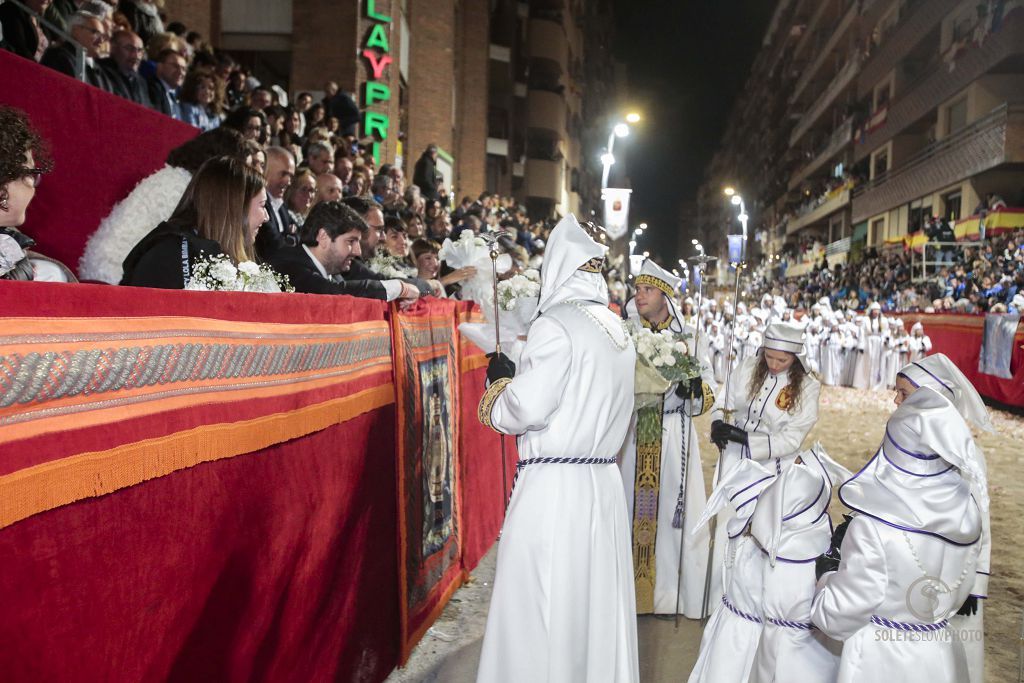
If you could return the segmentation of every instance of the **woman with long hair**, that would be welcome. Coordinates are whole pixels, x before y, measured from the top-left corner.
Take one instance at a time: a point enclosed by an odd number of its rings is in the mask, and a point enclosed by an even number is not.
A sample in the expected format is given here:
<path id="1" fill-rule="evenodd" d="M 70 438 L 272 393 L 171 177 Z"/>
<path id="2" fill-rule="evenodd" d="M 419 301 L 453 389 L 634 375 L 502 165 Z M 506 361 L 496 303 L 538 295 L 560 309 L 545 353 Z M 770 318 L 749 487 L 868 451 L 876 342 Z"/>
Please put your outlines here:
<path id="1" fill-rule="evenodd" d="M 124 276 L 121 284 L 172 289 L 185 289 L 198 259 L 224 254 L 235 264 L 253 260 L 255 235 L 260 225 L 267 221 L 265 184 L 263 177 L 239 159 L 219 156 L 206 162 L 193 177 L 176 209 L 168 220 L 160 224 L 136 245 L 124 262 Z"/>
<path id="2" fill-rule="evenodd" d="M 184 121 L 204 131 L 212 130 L 220 125 L 223 108 L 223 87 L 218 84 L 218 80 L 212 71 L 200 69 L 193 69 L 186 76 L 181 92 L 180 99 Z"/>
<path id="3" fill-rule="evenodd" d="M 809 371 L 801 327 L 783 323 L 772 323 L 765 330 L 761 347 L 756 353 L 742 361 L 727 382 L 728 387 L 717 396 L 712 413 L 711 439 L 721 451 L 716 478 L 729 471 L 742 459 L 749 458 L 762 463 L 771 471 L 780 474 L 796 461 L 804 439 L 817 421 L 820 383 Z M 709 610 L 721 599 L 720 575 L 723 559 L 722 551 L 726 546 L 724 532 L 730 513 L 719 513 L 716 531 Z"/>
<path id="4" fill-rule="evenodd" d="M 125 198 L 118 202 L 90 236 L 79 265 L 79 272 L 82 278 L 116 284 L 123 278 L 122 266 L 126 256 L 144 236 L 171 216 L 196 172 L 207 160 L 221 156 L 230 156 L 244 162 L 253 162 L 253 150 L 238 132 L 225 127 L 220 127 L 197 136 L 170 151 L 164 166 L 140 181 Z"/>

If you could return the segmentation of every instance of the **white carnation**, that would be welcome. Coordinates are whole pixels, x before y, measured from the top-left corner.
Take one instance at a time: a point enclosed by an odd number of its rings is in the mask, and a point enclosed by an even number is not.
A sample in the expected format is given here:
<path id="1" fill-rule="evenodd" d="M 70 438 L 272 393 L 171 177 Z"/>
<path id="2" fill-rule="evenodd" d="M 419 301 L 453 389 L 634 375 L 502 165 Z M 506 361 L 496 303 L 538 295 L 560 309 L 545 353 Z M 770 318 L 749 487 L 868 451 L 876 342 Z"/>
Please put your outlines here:
<path id="1" fill-rule="evenodd" d="M 210 266 L 209 275 L 225 285 L 232 283 L 237 279 L 238 271 L 236 267 L 225 259 L 218 261 Z"/>

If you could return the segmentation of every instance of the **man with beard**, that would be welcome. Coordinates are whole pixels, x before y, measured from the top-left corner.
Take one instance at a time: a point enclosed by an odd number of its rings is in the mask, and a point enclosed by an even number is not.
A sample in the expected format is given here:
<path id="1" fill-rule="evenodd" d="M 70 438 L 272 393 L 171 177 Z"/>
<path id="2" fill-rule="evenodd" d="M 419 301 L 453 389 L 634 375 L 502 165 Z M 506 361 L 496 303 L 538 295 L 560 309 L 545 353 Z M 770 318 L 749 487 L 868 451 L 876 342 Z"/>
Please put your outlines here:
<path id="1" fill-rule="evenodd" d="M 275 270 L 287 276 L 297 292 L 320 294 L 344 294 L 390 301 L 398 299 L 415 301 L 419 296 L 419 290 L 411 284 L 395 279 L 361 279 L 351 276 L 351 265 L 361 252 L 360 243 L 368 228 L 365 222 L 350 208 L 339 202 L 321 202 L 312 208 L 299 234 L 301 241 L 300 245 L 281 248 L 272 254 L 270 262 Z"/>

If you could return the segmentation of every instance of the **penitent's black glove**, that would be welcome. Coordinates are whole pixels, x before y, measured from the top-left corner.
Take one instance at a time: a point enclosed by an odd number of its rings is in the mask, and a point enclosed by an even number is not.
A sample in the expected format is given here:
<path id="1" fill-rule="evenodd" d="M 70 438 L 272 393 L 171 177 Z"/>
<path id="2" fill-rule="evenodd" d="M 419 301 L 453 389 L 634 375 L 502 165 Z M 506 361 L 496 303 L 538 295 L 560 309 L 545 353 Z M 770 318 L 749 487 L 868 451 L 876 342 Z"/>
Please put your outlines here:
<path id="1" fill-rule="evenodd" d="M 734 442 L 743 445 L 748 445 L 748 436 L 746 431 L 735 426 L 719 420 L 712 422 L 711 440 L 722 449 L 728 441 Z"/>
<path id="2" fill-rule="evenodd" d="M 502 378 L 514 378 L 516 369 L 515 365 L 508 356 L 502 353 L 489 353 L 486 357 L 490 359 L 488 364 L 487 373 L 487 379 L 490 384 Z"/>
<path id="3" fill-rule="evenodd" d="M 820 579 L 823 574 L 829 571 L 834 571 L 839 568 L 841 561 L 841 548 L 843 540 L 852 517 L 844 514 L 844 521 L 835 527 L 832 536 L 829 549 L 823 554 L 816 559 L 815 570 L 816 568 L 816 577 Z"/>
<path id="4" fill-rule="evenodd" d="M 969 595 L 961 607 L 957 612 L 957 615 L 962 616 L 970 616 L 977 613 L 978 605 L 978 600 L 977 596 Z"/>
<path id="5" fill-rule="evenodd" d="M 695 399 L 703 396 L 703 385 L 701 377 L 696 377 L 686 381 L 682 381 L 677 384 L 675 391 L 676 396 L 681 399 Z"/>

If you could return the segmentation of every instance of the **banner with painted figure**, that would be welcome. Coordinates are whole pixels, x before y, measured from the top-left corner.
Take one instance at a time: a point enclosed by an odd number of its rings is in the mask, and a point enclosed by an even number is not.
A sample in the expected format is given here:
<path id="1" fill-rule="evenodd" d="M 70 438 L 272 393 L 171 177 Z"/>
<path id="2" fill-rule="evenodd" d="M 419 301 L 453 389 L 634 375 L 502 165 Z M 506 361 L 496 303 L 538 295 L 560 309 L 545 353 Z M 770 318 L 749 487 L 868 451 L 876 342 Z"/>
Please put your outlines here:
<path id="1" fill-rule="evenodd" d="M 604 204 L 604 227 L 609 237 L 614 240 L 622 238 L 628 231 L 629 206 L 631 190 L 620 188 L 606 188 L 601 191 Z"/>
<path id="2" fill-rule="evenodd" d="M 456 330 L 456 301 L 433 300 L 420 302 L 406 310 L 394 309 L 392 321 L 396 394 L 399 567 L 402 661 L 406 659 L 411 649 L 434 620 L 462 579 L 462 540 L 458 443 L 458 338 Z"/>

